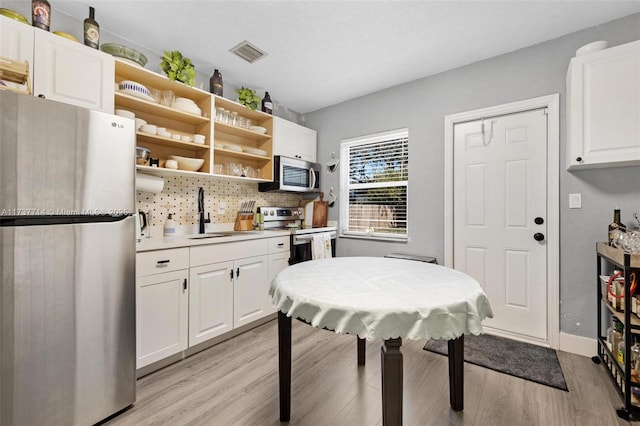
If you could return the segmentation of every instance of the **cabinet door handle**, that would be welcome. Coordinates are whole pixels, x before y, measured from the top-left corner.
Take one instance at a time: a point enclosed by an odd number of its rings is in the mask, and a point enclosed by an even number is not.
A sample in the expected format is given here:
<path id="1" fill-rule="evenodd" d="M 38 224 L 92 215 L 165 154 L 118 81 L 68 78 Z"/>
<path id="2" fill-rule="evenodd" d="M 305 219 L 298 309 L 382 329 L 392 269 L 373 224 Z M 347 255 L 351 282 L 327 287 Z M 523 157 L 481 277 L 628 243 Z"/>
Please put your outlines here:
<path id="1" fill-rule="evenodd" d="M 158 261 L 157 262 L 157 267 L 165 267 L 169 265 L 170 261 L 171 260 L 160 260 Z"/>
<path id="2" fill-rule="evenodd" d="M 39 99 L 40 98 L 44 98 L 43 99 L 47 97 L 43 94 L 38 94 Z"/>
<path id="3" fill-rule="evenodd" d="M 186 291 L 187 289 L 187 279 L 185 278 L 183 282 L 183 291 Z"/>
<path id="4" fill-rule="evenodd" d="M 239 278 L 240 273 L 239 266 L 236 270 L 236 278 Z"/>
<path id="5" fill-rule="evenodd" d="M 576 160 L 576 162 L 581 162 L 583 161 L 582 157 L 577 157 Z"/>
<path id="6" fill-rule="evenodd" d="M 278 246 L 278 248 L 283 248 L 284 247 L 284 243 L 280 243 L 276 246 Z"/>
<path id="7" fill-rule="evenodd" d="M 232 268 L 230 270 L 230 279 L 233 280 L 234 276 L 234 272 Z"/>

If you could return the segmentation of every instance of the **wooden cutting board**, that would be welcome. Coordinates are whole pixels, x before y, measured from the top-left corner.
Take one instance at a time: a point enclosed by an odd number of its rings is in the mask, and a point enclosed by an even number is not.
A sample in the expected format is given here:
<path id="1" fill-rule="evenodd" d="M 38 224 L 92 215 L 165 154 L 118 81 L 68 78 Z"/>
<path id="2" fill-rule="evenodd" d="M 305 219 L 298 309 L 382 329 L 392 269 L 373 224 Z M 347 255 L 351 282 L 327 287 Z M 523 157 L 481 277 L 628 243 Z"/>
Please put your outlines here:
<path id="1" fill-rule="evenodd" d="M 323 227 L 327 227 L 328 211 L 328 202 L 323 200 L 323 194 L 321 191 L 319 195 L 320 199 L 319 201 L 314 201 L 312 227 L 314 228 Z"/>

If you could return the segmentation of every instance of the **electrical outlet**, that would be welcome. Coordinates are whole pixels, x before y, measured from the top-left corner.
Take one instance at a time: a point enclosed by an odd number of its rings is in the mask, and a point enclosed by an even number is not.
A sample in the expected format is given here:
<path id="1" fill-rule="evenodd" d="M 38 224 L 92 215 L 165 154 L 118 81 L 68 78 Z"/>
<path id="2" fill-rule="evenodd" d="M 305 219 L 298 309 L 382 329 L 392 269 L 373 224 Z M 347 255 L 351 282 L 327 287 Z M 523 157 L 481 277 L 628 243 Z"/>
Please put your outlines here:
<path id="1" fill-rule="evenodd" d="M 224 215 L 226 210 L 226 203 L 224 202 L 219 202 L 218 207 L 218 214 L 220 215 Z"/>

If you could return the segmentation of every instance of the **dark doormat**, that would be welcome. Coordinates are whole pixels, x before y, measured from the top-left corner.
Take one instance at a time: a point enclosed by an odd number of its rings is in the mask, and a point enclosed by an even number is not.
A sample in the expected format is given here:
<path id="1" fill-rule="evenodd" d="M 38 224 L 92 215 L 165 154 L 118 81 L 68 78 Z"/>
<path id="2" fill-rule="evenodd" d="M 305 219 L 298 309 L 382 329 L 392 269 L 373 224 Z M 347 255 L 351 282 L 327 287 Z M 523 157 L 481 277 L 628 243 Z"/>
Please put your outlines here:
<path id="1" fill-rule="evenodd" d="M 473 364 L 524 379 L 566 391 L 568 390 L 556 352 L 552 349 L 487 334 L 477 336 L 471 335 L 464 335 L 464 361 Z M 447 341 L 430 339 L 423 348 L 425 350 L 444 355 L 448 355 Z"/>

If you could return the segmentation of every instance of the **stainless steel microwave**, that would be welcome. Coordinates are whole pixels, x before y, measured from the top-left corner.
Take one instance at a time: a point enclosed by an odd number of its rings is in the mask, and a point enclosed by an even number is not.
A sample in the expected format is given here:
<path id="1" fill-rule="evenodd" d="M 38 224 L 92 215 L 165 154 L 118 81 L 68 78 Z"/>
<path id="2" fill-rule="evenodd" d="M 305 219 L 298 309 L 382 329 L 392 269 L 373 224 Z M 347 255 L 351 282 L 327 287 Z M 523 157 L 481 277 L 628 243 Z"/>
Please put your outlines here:
<path id="1" fill-rule="evenodd" d="M 281 156 L 274 156 L 274 176 L 272 182 L 265 182 L 259 183 L 259 192 L 268 192 L 272 191 L 279 192 L 320 192 L 320 178 L 321 164 L 309 162 L 303 160 Z"/>

